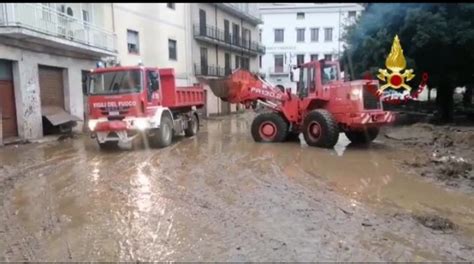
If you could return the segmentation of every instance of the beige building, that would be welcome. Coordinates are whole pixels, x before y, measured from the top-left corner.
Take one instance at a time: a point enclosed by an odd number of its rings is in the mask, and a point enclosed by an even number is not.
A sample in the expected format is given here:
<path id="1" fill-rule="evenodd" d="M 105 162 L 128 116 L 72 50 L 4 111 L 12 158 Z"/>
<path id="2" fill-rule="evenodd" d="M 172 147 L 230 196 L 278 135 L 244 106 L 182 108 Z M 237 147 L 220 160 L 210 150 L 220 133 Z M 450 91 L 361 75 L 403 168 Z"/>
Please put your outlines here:
<path id="1" fill-rule="evenodd" d="M 0 124 L 0 145 L 2 140 L 19 139 L 34 139 L 42 137 L 47 128 L 53 126 L 65 118 L 72 118 L 78 120 L 78 125 L 74 128 L 81 131 L 84 114 L 83 78 L 91 68 L 95 67 L 97 61 L 104 57 L 115 56 L 116 52 L 115 41 L 116 37 L 113 31 L 112 8 L 110 4 L 70 3 L 0 3 L 0 110 L 2 116 Z"/>
<path id="2" fill-rule="evenodd" d="M 259 57 L 265 53 L 265 49 L 259 42 L 259 37 L 258 24 L 263 23 L 258 17 L 258 8 L 257 4 L 249 3 L 196 3 L 190 5 L 191 9 L 192 37 L 193 41 L 191 47 L 193 72 L 197 79 L 204 83 L 206 79 L 213 78 L 220 78 L 228 74 L 233 70 L 237 68 L 244 68 L 253 72 L 258 72 L 259 68 Z M 235 105 L 229 105 L 213 95 L 211 91 L 207 88 L 207 114 L 226 114 L 237 110 Z"/>
<path id="3" fill-rule="evenodd" d="M 117 36 L 118 62 L 122 65 L 136 65 L 141 62 L 146 66 L 167 67 L 174 68 L 176 73 L 177 81 L 177 85 L 188 85 L 191 81 L 192 69 L 187 64 L 191 55 L 190 49 L 186 46 L 189 41 L 187 33 L 190 29 L 187 22 L 189 19 L 189 4 L 161 3 L 114 3 L 113 6 L 114 25 Z"/>
<path id="4" fill-rule="evenodd" d="M 222 77 L 239 67 L 245 68 L 258 73 L 259 63 L 259 56 L 264 54 L 264 47 L 259 42 L 257 25 L 261 22 L 258 17 L 256 4 L 243 3 L 229 4 L 197 3 L 141 3 L 137 4 L 129 3 L 118 3 L 113 5 L 114 25 L 117 36 L 118 62 L 122 65 L 135 65 L 141 62 L 146 66 L 171 67 L 175 69 L 177 77 L 177 85 L 189 85 L 200 82 L 206 84 L 206 79 Z M 206 114 L 225 114 L 236 110 L 236 106 L 224 103 L 211 92 L 206 85 Z"/>

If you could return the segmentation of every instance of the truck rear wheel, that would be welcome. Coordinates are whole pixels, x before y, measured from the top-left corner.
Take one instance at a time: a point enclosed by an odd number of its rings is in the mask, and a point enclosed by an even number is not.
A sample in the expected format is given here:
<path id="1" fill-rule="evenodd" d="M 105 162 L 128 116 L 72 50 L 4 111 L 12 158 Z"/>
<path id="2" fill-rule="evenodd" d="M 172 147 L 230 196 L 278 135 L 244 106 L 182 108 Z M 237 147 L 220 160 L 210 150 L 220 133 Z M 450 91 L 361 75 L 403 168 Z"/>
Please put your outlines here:
<path id="1" fill-rule="evenodd" d="M 196 135 L 199 129 L 199 122 L 197 117 L 196 114 L 193 113 L 191 116 L 190 120 L 188 122 L 188 126 L 185 130 L 185 135 L 186 137 L 190 137 Z"/>
<path id="2" fill-rule="evenodd" d="M 173 136 L 173 127 L 171 118 L 166 114 L 164 114 L 161 119 L 161 123 L 159 128 L 158 128 L 153 136 L 150 141 L 151 141 L 153 147 L 156 147 L 161 148 L 169 146 L 171 144 Z"/>
<path id="3" fill-rule="evenodd" d="M 333 148 L 336 143 L 337 143 L 339 135 L 339 130 L 338 125 L 336 121 L 333 117 L 327 110 L 322 109 L 318 109 L 312 111 L 308 113 L 304 120 L 303 127 L 303 133 L 305 140 L 309 146 L 313 146 L 325 148 Z"/>
<path id="4" fill-rule="evenodd" d="M 375 127 L 371 128 L 367 128 L 363 130 L 357 131 L 345 131 L 345 134 L 348 139 L 353 143 L 362 143 L 364 144 L 372 142 L 377 136 L 379 132 L 379 128 Z"/>
<path id="5" fill-rule="evenodd" d="M 288 128 L 287 122 L 283 118 L 282 116 L 277 113 L 262 113 L 257 116 L 253 121 L 251 127 L 251 132 L 253 139 L 257 142 L 281 142 L 285 140 L 287 134 Z"/>

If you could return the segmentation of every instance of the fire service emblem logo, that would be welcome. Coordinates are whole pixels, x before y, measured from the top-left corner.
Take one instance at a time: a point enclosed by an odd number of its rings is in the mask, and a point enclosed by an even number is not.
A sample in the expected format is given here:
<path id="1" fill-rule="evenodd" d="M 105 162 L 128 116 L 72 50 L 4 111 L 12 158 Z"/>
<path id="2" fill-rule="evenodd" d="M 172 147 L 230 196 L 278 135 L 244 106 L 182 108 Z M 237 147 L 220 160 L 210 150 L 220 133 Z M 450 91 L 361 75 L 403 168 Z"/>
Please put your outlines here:
<path id="1" fill-rule="evenodd" d="M 396 35 L 392 44 L 391 50 L 385 61 L 385 65 L 387 69 L 379 69 L 378 72 L 377 78 L 383 82 L 386 82 L 377 90 L 373 91 L 378 98 L 382 97 L 383 102 L 392 103 L 406 102 L 408 100 L 416 100 L 425 87 L 428 77 L 428 73 L 423 73 L 422 77 L 422 81 L 416 91 L 412 93 L 412 88 L 406 83 L 414 78 L 413 69 L 406 69 L 406 62 L 398 35 Z M 370 75 L 367 75 L 368 79 L 372 79 Z"/>

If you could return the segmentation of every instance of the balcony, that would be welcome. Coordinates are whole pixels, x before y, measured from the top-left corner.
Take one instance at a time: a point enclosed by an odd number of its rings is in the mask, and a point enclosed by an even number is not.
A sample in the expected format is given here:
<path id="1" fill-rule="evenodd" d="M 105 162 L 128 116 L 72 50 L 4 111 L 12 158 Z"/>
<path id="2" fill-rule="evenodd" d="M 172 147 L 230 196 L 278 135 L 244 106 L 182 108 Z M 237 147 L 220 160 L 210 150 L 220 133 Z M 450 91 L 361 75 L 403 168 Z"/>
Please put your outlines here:
<path id="1" fill-rule="evenodd" d="M 226 72 L 224 68 L 222 67 L 212 65 L 208 65 L 194 64 L 194 72 L 196 76 L 207 76 L 218 77 L 222 77 L 226 76 Z M 230 70 L 228 70 L 228 73 L 230 73 Z"/>
<path id="2" fill-rule="evenodd" d="M 290 74 L 290 70 L 289 69 L 282 66 L 279 66 L 275 67 L 270 67 L 269 70 L 269 75 L 272 76 L 288 76 Z"/>
<path id="3" fill-rule="evenodd" d="M 213 4 L 215 5 L 222 10 L 227 12 L 240 18 L 254 25 L 262 24 L 263 22 L 259 17 L 258 11 L 258 7 L 253 3 L 217 3 Z M 251 5 L 253 6 L 248 6 Z"/>
<path id="4" fill-rule="evenodd" d="M 26 47 L 34 44 L 48 47 L 51 52 L 62 52 L 79 54 L 85 57 L 94 57 L 111 56 L 116 55 L 116 35 L 112 32 L 107 31 L 92 24 L 67 15 L 54 9 L 41 4 L 23 3 L 2 3 L 0 6 L 0 38 L 3 42 L 8 40 L 12 44 Z M 22 40 L 28 37 L 28 41 Z"/>
<path id="5" fill-rule="evenodd" d="M 199 24 L 194 24 L 193 30 L 194 36 L 198 40 L 200 40 L 208 43 L 215 44 L 228 49 L 238 52 L 243 52 L 254 56 L 261 55 L 265 54 L 265 47 L 257 42 L 251 41 L 244 39 L 239 36 L 230 34 L 231 33 L 225 34 L 224 31 L 212 26 L 202 26 Z"/>

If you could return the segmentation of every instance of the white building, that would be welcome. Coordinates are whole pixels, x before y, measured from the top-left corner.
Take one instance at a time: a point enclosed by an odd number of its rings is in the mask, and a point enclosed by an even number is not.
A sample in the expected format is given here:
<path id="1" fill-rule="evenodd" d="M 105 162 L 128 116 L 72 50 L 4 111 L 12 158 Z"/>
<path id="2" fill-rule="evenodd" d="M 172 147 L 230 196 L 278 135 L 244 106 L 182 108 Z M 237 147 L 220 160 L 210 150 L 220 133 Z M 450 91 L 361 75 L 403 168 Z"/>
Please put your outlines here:
<path id="1" fill-rule="evenodd" d="M 53 122 L 51 118 L 45 121 L 43 117 L 59 112 L 64 116 L 73 116 L 83 120 L 84 114 L 83 79 L 89 70 L 95 67 L 97 61 L 105 57 L 116 55 L 115 40 L 116 36 L 113 32 L 112 9 L 110 4 L 70 3 L 0 3 L 0 111 L 2 115 L 0 125 L 0 144 L 3 138 L 34 139 L 43 137 L 43 126 Z M 82 129 L 82 122 L 78 122 L 77 130 Z"/>
<path id="2" fill-rule="evenodd" d="M 276 85 L 282 85 L 285 87 L 291 87 L 293 92 L 296 92 L 296 83 L 290 81 L 290 72 L 292 67 L 311 60 L 326 59 L 331 60 L 336 59 L 343 53 L 343 44 L 341 40 L 343 32 L 344 26 L 355 21 L 356 16 L 360 15 L 363 9 L 363 5 L 352 3 L 330 3 L 326 4 L 304 3 L 279 3 L 277 4 L 260 4 L 259 10 L 263 23 L 260 30 L 262 44 L 266 46 L 266 52 L 261 60 L 260 71 L 268 80 Z"/>

